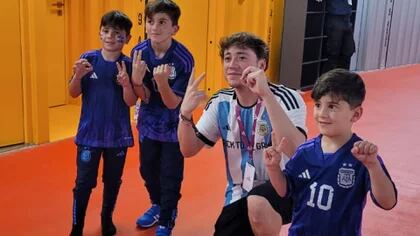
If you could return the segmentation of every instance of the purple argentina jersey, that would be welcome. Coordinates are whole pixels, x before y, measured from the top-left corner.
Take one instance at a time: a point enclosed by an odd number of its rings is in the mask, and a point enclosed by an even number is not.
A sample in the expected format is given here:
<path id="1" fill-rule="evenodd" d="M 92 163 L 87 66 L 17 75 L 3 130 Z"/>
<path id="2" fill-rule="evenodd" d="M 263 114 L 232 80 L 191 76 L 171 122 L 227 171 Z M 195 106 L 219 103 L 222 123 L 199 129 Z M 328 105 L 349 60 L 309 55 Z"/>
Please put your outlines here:
<path id="1" fill-rule="evenodd" d="M 287 195 L 293 198 L 294 206 L 292 219 L 292 223 L 289 229 L 289 235 L 320 236 L 331 235 L 350 236 L 361 235 L 361 225 L 363 209 L 366 203 L 366 198 L 367 192 L 371 190 L 370 178 L 367 168 L 351 154 L 351 149 L 355 142 L 361 140 L 354 133 L 350 140 L 334 153 L 324 154 L 321 147 L 321 135 L 301 145 L 298 149 L 294 157 L 287 163 L 284 172 L 286 176 L 288 184 L 288 191 Z M 378 155 L 378 159 L 387 176 L 391 179 L 381 159 Z M 371 192 L 371 197 L 374 203 L 380 207 Z"/>
<path id="2" fill-rule="evenodd" d="M 146 137 L 150 139 L 165 142 L 178 142 L 177 134 L 177 130 L 179 110 L 179 106 L 172 110 L 167 108 L 163 102 L 151 72 L 147 72 L 144 79 L 144 85 L 151 91 L 149 103 L 142 102 L 139 109 L 137 129 L 139 130 L 140 140 L 142 140 Z M 146 63 L 152 73 L 155 67 L 164 64 L 169 64 L 172 71 L 169 80 L 169 85 L 173 91 L 178 96 L 183 97 L 185 93 L 190 75 L 194 66 L 194 61 L 190 52 L 180 43 L 173 39 L 170 47 L 162 59 L 157 58 L 151 46 L 150 38 L 133 47 L 132 54 L 137 50 L 142 50 L 142 58 Z"/>
<path id="3" fill-rule="evenodd" d="M 75 141 L 76 145 L 84 145 L 94 147 L 101 147 L 105 148 L 116 147 L 124 147 L 133 146 L 134 143 L 131 129 L 129 108 L 125 103 L 123 99 L 123 89 L 116 81 L 116 77 L 118 70 L 115 62 L 105 61 L 100 50 L 85 52 L 81 57 L 88 60 L 93 65 L 93 71 L 82 78 L 82 107 L 78 130 Z M 131 74 L 131 59 L 121 54 L 117 61 L 124 61 L 129 74 Z"/>

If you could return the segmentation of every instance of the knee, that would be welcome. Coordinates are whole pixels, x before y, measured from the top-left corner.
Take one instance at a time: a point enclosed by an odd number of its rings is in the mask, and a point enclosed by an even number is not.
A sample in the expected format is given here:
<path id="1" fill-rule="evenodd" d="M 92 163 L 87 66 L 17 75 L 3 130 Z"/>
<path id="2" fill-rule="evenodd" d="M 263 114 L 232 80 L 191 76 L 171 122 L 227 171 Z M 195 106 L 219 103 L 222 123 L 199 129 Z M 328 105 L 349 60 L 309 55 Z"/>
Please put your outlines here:
<path id="1" fill-rule="evenodd" d="M 267 210 L 271 207 L 270 202 L 269 204 L 268 200 L 263 197 L 259 196 L 252 195 L 247 197 L 247 203 L 249 220 L 252 225 L 261 225 L 265 218 Z"/>
<path id="2" fill-rule="evenodd" d="M 105 185 L 109 187 L 121 187 L 119 186 L 123 183 L 122 182 L 121 178 L 112 178 L 103 176 L 102 181 L 104 185 L 105 187 Z"/>
<path id="3" fill-rule="evenodd" d="M 96 187 L 97 186 L 97 182 L 95 178 L 95 180 L 87 179 L 82 179 L 80 178 L 76 180 L 76 187 L 75 185 L 74 191 L 86 190 L 90 190 Z"/>

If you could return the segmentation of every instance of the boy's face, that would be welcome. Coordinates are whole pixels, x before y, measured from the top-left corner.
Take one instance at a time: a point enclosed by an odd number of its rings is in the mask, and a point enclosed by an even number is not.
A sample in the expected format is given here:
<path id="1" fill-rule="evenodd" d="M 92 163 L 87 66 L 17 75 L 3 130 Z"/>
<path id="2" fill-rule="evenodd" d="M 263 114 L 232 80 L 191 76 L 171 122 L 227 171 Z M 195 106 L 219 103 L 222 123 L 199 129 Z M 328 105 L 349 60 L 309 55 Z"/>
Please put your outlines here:
<path id="1" fill-rule="evenodd" d="M 162 43 L 170 41 L 173 35 L 175 35 L 179 28 L 179 26 L 177 25 L 173 25 L 173 23 L 168 14 L 164 13 L 155 13 L 151 18 L 147 17 L 146 20 L 146 32 L 151 41 L 155 43 Z"/>
<path id="2" fill-rule="evenodd" d="M 231 46 L 224 51 L 223 61 L 224 75 L 228 83 L 231 87 L 235 88 L 243 86 L 241 81 L 242 73 L 247 67 L 252 66 L 257 67 L 261 69 L 265 69 L 265 60 L 263 59 L 258 60 L 258 59 L 254 51 L 248 48 L 240 48 L 236 46 Z"/>
<path id="3" fill-rule="evenodd" d="M 315 101 L 314 106 L 314 111 L 313 113 L 315 121 L 320 133 L 325 136 L 332 137 L 343 136 L 348 135 L 352 133 L 352 127 L 353 123 L 357 121 L 361 117 L 362 113 L 362 108 L 361 106 L 351 109 L 350 104 L 341 99 L 334 98 L 329 95 L 323 95 L 319 101 Z"/>
<path id="4" fill-rule="evenodd" d="M 122 30 L 117 28 L 106 26 L 102 26 L 100 29 L 100 33 L 99 33 L 102 44 L 102 48 L 105 50 L 112 52 L 119 51 L 121 51 L 125 43 L 126 44 L 130 40 L 131 36 L 126 34 L 125 30 Z"/>

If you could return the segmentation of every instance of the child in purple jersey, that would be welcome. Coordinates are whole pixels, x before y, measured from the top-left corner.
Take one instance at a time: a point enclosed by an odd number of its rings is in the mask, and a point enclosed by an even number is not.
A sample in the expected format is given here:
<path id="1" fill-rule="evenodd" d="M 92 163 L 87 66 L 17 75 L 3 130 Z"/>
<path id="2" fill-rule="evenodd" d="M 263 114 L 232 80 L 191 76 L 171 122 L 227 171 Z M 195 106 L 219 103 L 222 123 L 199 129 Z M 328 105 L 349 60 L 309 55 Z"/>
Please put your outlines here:
<path id="1" fill-rule="evenodd" d="M 73 75 L 69 85 L 70 95 L 75 98 L 82 94 L 82 108 L 79 126 L 75 141 L 77 148 L 77 171 L 76 184 L 73 190 L 74 195 L 73 202 L 73 220 L 71 236 L 82 235 L 86 211 L 91 191 L 96 186 L 99 164 L 102 155 L 103 158 L 103 171 L 102 180 L 104 184 L 102 210 L 101 215 L 102 235 L 114 235 L 117 231 L 113 223 L 112 216 L 120 186 L 128 147 L 133 146 L 133 138 L 131 129 L 129 107 L 135 104 L 137 97 L 133 89 L 129 75 L 131 71 L 131 60 L 122 54 L 123 46 L 131 39 L 130 32 L 132 23 L 126 15 L 119 11 L 112 11 L 103 15 L 100 25 L 100 38 L 102 45 L 101 49 L 87 52 L 82 55 L 80 59 L 76 61 L 73 67 Z"/>
<path id="2" fill-rule="evenodd" d="M 180 43 L 172 38 L 179 30 L 178 21 L 180 14 L 180 9 L 173 1 L 167 0 L 148 1 L 145 11 L 146 31 L 149 38 L 135 46 L 132 51 L 133 63 L 133 83 L 135 92 L 141 99 L 141 104 L 139 110 L 137 127 L 139 131 L 140 155 L 140 172 L 148 191 L 152 206 L 136 220 L 137 227 L 147 228 L 159 223 L 155 235 L 170 235 L 175 224 L 178 202 L 181 196 L 180 191 L 183 178 L 184 159 L 180 151 L 177 133 L 179 106 L 183 98 L 194 63 L 191 53 Z M 144 66 L 149 70 L 145 73 Z"/>
<path id="3" fill-rule="evenodd" d="M 314 118 L 320 132 L 319 136 L 306 142 L 299 147 L 283 172 L 279 169 L 280 153 L 290 149 L 285 138 L 273 141 L 274 146 L 266 150 L 264 158 L 272 184 L 280 196 L 291 196 L 294 201 L 294 206 L 292 223 L 289 229 L 289 235 L 361 235 L 361 223 L 363 209 L 365 205 L 367 192 L 371 191 L 371 197 L 376 205 L 386 210 L 392 209 L 397 204 L 397 191 L 381 159 L 378 155 L 378 149 L 376 145 L 368 141 L 360 139 L 352 131 L 352 125 L 361 118 L 363 110 L 362 103 L 365 97 L 365 89 L 363 81 L 358 74 L 342 69 L 334 69 L 321 76 L 314 86 L 312 93 L 312 97 L 315 103 L 314 108 Z"/>

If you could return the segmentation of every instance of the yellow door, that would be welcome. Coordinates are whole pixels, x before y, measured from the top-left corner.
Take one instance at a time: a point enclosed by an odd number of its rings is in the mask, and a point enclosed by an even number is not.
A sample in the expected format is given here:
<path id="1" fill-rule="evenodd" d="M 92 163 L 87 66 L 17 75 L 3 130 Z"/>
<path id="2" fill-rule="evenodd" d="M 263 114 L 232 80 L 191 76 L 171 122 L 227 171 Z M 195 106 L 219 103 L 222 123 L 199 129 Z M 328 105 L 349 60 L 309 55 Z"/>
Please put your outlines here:
<path id="1" fill-rule="evenodd" d="M 180 19 L 178 23 L 180 28 L 178 32 L 175 36 L 175 38 L 187 47 L 193 55 L 195 63 L 195 71 L 197 76 L 206 70 L 207 56 L 207 41 L 208 9 L 209 4 L 208 0 L 197 0 L 193 1 L 189 0 L 179 0 L 175 2 L 179 5 L 181 11 L 181 15 Z M 206 87 L 206 81 L 202 82 L 202 87 Z"/>
<path id="2" fill-rule="evenodd" d="M 2 27 L 3 32 L 8 32 L 0 37 L 0 45 L 2 45 L 3 55 L 0 59 L 0 62 L 2 74 L 0 77 L 0 106 L 1 110 L 0 123 L 0 147 L 24 142 L 23 103 L 23 97 L 21 57 L 21 49 L 19 4 L 19 0 L 13 0 L 9 1 L 3 1 L 0 5 L 0 10 L 3 14 L 0 14 L 0 22 L 3 22 Z"/>
<path id="3" fill-rule="evenodd" d="M 48 7 L 47 24 L 46 28 L 48 40 L 50 39 L 46 45 L 46 50 L 49 60 L 47 67 L 48 67 L 48 74 L 47 78 L 48 82 L 48 103 L 49 107 L 64 105 L 66 102 L 66 90 L 65 61 L 65 37 L 64 4 L 64 0 L 47 0 Z"/>

